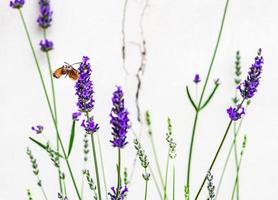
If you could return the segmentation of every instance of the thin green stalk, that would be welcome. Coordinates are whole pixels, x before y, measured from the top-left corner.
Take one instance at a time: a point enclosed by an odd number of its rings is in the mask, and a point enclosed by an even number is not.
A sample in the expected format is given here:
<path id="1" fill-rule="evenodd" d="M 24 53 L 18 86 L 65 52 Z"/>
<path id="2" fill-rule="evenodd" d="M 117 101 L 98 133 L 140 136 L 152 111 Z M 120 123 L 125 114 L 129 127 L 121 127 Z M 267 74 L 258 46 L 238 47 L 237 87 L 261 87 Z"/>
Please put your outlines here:
<path id="1" fill-rule="evenodd" d="M 65 196 L 67 196 L 66 183 L 65 179 L 63 179 L 62 184 L 63 182 L 64 192 Z"/>
<path id="2" fill-rule="evenodd" d="M 145 180 L 145 191 L 144 200 L 147 200 L 148 184 L 148 180 Z M 147 174 L 147 170 L 145 167 L 145 174 Z"/>
<path id="3" fill-rule="evenodd" d="M 96 152 L 95 145 L 94 136 L 95 135 L 91 134 L 91 138 L 93 153 L 94 160 L 95 170 L 97 181 L 97 185 L 99 200 L 103 199 L 101 198 L 101 194 L 100 179 L 99 177 L 98 166 Z"/>
<path id="4" fill-rule="evenodd" d="M 191 139 L 190 149 L 189 154 L 188 168 L 187 173 L 187 182 L 186 187 L 187 185 L 189 193 L 188 195 L 190 199 L 190 173 L 191 163 L 193 148 L 195 134 L 197 122 L 198 120 L 198 113 L 201 106 L 204 95 L 208 82 L 211 72 L 214 62 L 218 48 L 223 30 L 224 24 L 225 19 L 228 6 L 229 2 L 229 0 L 226 0 L 226 2 L 224 12 L 222 18 L 220 29 L 218 35 L 217 41 L 215 46 L 213 54 L 209 67 L 206 77 L 206 78 L 201 94 L 196 112 L 195 117 Z"/>
<path id="5" fill-rule="evenodd" d="M 172 200 L 175 200 L 175 166 L 173 163 L 173 172 L 172 185 Z"/>
<path id="6" fill-rule="evenodd" d="M 233 189 L 232 196 L 231 200 L 235 199 L 234 198 L 235 192 L 236 190 L 236 186 L 238 185 L 239 172 L 242 160 L 243 154 L 243 149 L 240 156 L 239 163 L 237 169 L 236 177 Z"/>
<path id="7" fill-rule="evenodd" d="M 155 146 L 155 145 L 152 134 L 149 134 L 149 136 L 150 140 L 153 153 L 155 159 L 156 167 L 158 171 L 159 177 L 162 187 L 164 186 L 164 181 L 162 175 L 162 173 L 158 159 L 157 152 Z"/>
<path id="8" fill-rule="evenodd" d="M 46 56 L 48 65 L 49 74 L 51 85 L 52 97 L 54 112 L 55 119 L 56 121 L 57 126 L 58 124 L 57 110 L 56 103 L 55 90 L 53 78 L 51 64 L 49 53 L 48 51 L 45 52 Z M 58 157 L 58 161 L 57 161 L 59 165 L 58 167 L 58 171 L 59 185 L 61 194 L 63 194 L 63 190 L 62 181 L 60 176 L 61 172 L 60 163 L 60 157 Z M 59 154 L 60 153 L 59 142 L 57 136 L 56 138 L 56 150 Z M 44 39 L 47 39 L 46 30 L 47 29 L 43 28 L 43 33 Z"/>
<path id="9" fill-rule="evenodd" d="M 120 194 L 121 180 L 121 150 L 122 149 L 118 148 L 118 158 L 117 173 L 117 186 L 116 199 L 118 198 Z"/>
<path id="10" fill-rule="evenodd" d="M 217 199 L 222 183 L 228 162 L 230 158 L 233 148 L 235 144 L 235 140 L 237 137 L 239 133 L 241 127 L 244 120 L 244 116 L 243 118 L 241 118 L 238 126 L 236 131 L 236 135 L 235 135 L 233 140 L 229 148 L 229 150 L 227 156 L 225 160 L 224 166 L 222 170 L 218 185 L 216 193 L 215 199 Z M 248 103 L 245 110 L 246 113 L 248 107 Z"/>
<path id="11" fill-rule="evenodd" d="M 55 118 L 53 114 L 52 107 L 51 107 L 47 91 L 45 85 L 44 81 L 39 64 L 34 49 L 30 36 L 27 26 L 25 21 L 21 10 L 19 9 L 18 9 L 24 27 L 32 52 L 36 65 L 39 75 L 40 79 L 43 89 L 47 102 L 48 106 L 51 116 L 53 122 L 58 138 L 60 144 L 62 148 L 62 150 L 67 166 L 70 173 L 71 178 L 75 189 L 79 200 L 81 200 L 81 198 L 72 172 L 71 167 L 68 160 L 67 155 L 64 148 L 58 129 Z"/>
<path id="12" fill-rule="evenodd" d="M 163 197 L 158 184 L 157 180 L 151 167 L 149 163 L 149 165 L 150 173 L 152 178 L 154 181 L 156 188 L 161 200 L 163 200 Z"/>
<path id="13" fill-rule="evenodd" d="M 48 200 L 46 193 L 41 183 L 41 181 L 39 177 L 37 176 L 39 175 L 36 175 L 38 180 L 38 183 L 40 183 L 39 187 L 40 187 L 45 200 Z"/>
<path id="14" fill-rule="evenodd" d="M 239 164 L 238 157 L 237 145 L 236 134 L 236 122 L 234 122 L 234 129 L 233 127 L 234 131 L 233 129 L 234 133 L 234 137 L 235 143 L 233 146 L 234 146 L 234 152 L 235 162 L 236 168 L 237 169 Z M 239 184 L 238 184 L 239 182 L 237 181 L 236 189 L 237 195 L 237 200 L 239 200 Z M 236 176 L 238 177 L 238 172 L 236 169 Z"/>
<path id="15" fill-rule="evenodd" d="M 97 135 L 98 150 L 99 150 L 101 164 L 102 172 L 103 181 L 104 185 L 106 200 L 108 200 L 108 194 L 106 180 L 104 165 L 103 157 L 102 152 L 101 145 L 98 133 Z"/>
<path id="16" fill-rule="evenodd" d="M 169 153 L 168 151 L 167 158 L 166 167 L 165 176 L 164 191 L 164 200 L 168 199 L 167 198 L 167 188 L 168 176 L 169 162 Z"/>
<path id="17" fill-rule="evenodd" d="M 84 173 L 82 173 L 82 177 L 81 188 L 81 197 L 83 200 L 84 188 L 84 175 L 85 177 Z"/>
<path id="18" fill-rule="evenodd" d="M 223 145 L 225 140 L 230 128 L 233 121 L 234 120 L 230 120 L 230 122 L 229 122 L 224 134 L 224 135 L 218 148 L 216 153 L 210 166 L 209 169 L 211 171 L 218 156 Z M 195 200 L 197 200 L 205 183 L 206 181 L 206 176 L 205 176 L 201 185 L 195 198 Z M 243 99 L 239 106 L 239 108 L 242 106 L 245 100 L 246 99 Z"/>

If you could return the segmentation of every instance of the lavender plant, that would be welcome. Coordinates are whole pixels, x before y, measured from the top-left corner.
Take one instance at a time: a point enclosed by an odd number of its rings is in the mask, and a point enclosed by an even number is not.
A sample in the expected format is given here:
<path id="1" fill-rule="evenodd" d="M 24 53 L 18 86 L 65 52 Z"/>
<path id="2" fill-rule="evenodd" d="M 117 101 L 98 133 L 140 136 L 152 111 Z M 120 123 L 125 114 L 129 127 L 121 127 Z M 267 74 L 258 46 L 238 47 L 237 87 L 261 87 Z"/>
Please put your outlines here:
<path id="1" fill-rule="evenodd" d="M 99 134 L 100 125 L 96 122 L 94 112 L 95 103 L 94 94 L 94 86 L 92 80 L 92 68 L 88 56 L 83 56 L 77 71 L 77 78 L 74 88 L 75 89 L 77 112 L 72 113 L 72 123 L 67 150 L 65 146 L 65 141 L 61 137 L 58 122 L 58 116 L 56 103 L 55 88 L 49 52 L 54 49 L 54 43 L 48 39 L 46 30 L 51 26 L 53 13 L 49 0 L 39 0 L 40 11 L 37 22 L 43 33 L 43 38 L 39 43 L 40 49 L 46 56 L 50 86 L 46 86 L 43 72 L 34 47 L 31 38 L 22 10 L 25 0 L 14 0 L 10 2 L 10 7 L 18 11 L 32 52 L 51 118 L 56 134 L 56 147 L 52 148 L 49 142 L 45 143 L 34 137 L 29 137 L 32 142 L 48 154 L 53 165 L 57 169 L 59 186 L 58 199 L 68 200 L 66 185 L 66 173 L 63 168 L 65 163 L 78 200 L 84 200 L 84 181 L 87 180 L 90 191 L 90 199 L 102 200 L 103 194 L 107 200 L 124 200 L 128 199 L 127 193 L 131 191 L 126 167 L 122 170 L 123 166 L 121 153 L 128 143 L 128 132 L 131 127 L 131 121 L 126 106 L 123 88 L 117 85 L 112 97 L 112 108 L 109 114 L 112 138 L 110 142 L 117 153 L 118 160 L 116 165 L 117 181 L 111 188 L 110 192 L 107 191 L 104 164 Z M 232 200 L 236 194 L 239 200 L 239 172 L 246 143 L 246 135 L 244 138 L 239 158 L 237 150 L 237 138 L 243 119 L 247 112 L 248 107 L 259 86 L 264 61 L 259 48 L 254 62 L 250 68 L 246 79 L 241 82 L 240 54 L 236 53 L 235 74 L 236 93 L 233 101 L 233 105 L 226 110 L 229 118 L 229 122 L 216 152 L 195 198 L 197 200 L 206 182 L 210 200 L 216 199 L 232 149 L 234 149 L 236 175 L 233 187 Z M 143 20 L 147 7 L 151 4 L 146 0 L 143 7 L 140 17 L 141 45 L 141 62 L 137 72 L 136 104 L 137 120 L 140 125 L 140 138 L 135 134 L 136 130 L 132 130 L 135 138 L 133 142 L 138 157 L 144 170 L 142 175 L 145 182 L 144 199 L 147 200 L 150 196 L 149 181 L 154 181 L 158 193 L 161 200 L 175 199 L 176 183 L 175 159 L 176 155 L 176 144 L 173 139 L 172 122 L 170 118 L 166 119 L 168 127 L 166 134 L 167 147 L 168 151 L 165 168 L 165 176 L 163 177 L 155 142 L 151 125 L 151 118 L 148 110 L 145 116 L 145 123 L 141 119 L 141 109 L 139 103 L 142 79 L 146 64 L 146 40 L 143 28 Z M 205 94 L 222 34 L 229 1 L 226 0 L 225 7 L 217 40 L 206 76 L 202 82 L 200 75 L 196 74 L 193 80 L 197 91 L 194 99 L 186 85 L 186 93 L 191 104 L 195 111 L 195 115 L 188 154 L 187 175 L 184 190 L 184 199 L 189 200 L 191 196 L 191 189 L 190 182 L 194 140 L 197 128 L 200 112 L 207 106 L 214 96 L 220 84 L 219 79 L 215 79 L 213 88 L 205 100 Z M 80 124 L 85 133 L 83 137 L 83 166 L 81 187 L 79 187 L 69 160 L 71 154 L 74 149 L 75 137 L 81 137 L 75 134 L 76 124 Z M 234 125 L 234 137 L 228 154 L 216 193 L 211 172 L 222 148 L 232 124 Z M 156 167 L 156 172 L 159 176 L 159 184 L 156 179 L 155 173 L 151 167 L 152 161 L 147 155 L 140 140 L 144 125 L 146 125 L 146 132 L 151 144 L 151 149 Z M 37 160 L 28 147 L 27 152 L 32 165 L 33 173 L 37 178 L 37 183 L 41 190 L 45 200 L 47 200 L 47 194 L 44 189 L 39 174 Z M 128 0 L 124 1 L 122 28 L 122 52 L 123 66 L 127 74 L 125 61 L 126 51 L 125 21 Z M 44 134 L 44 127 L 40 124 L 31 128 L 35 135 Z M 90 173 L 86 166 L 90 153 L 92 153 L 94 173 Z M 172 196 L 168 186 L 169 164 L 172 163 Z M 200 98 L 198 94 L 198 88 L 203 83 Z M 28 199 L 33 199 L 30 190 L 27 190 Z M 99 170 L 99 162 L 101 167 L 102 175 Z M 92 151 L 88 150 L 91 143 Z M 101 185 L 104 185 L 104 193 Z"/>

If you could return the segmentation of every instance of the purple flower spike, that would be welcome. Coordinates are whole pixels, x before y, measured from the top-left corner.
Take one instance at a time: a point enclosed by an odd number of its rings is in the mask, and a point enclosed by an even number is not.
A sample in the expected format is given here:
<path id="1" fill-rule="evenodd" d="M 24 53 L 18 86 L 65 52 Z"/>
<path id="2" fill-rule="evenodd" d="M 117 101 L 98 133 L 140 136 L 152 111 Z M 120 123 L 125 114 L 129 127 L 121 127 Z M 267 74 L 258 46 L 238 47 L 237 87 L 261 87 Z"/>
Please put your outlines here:
<path id="1" fill-rule="evenodd" d="M 256 56 L 255 61 L 250 68 L 248 74 L 247 79 L 236 88 L 240 91 L 240 92 L 243 98 L 246 99 L 252 98 L 257 90 L 258 85 L 259 85 L 264 61 L 263 57 L 261 55 L 261 48 L 260 50 L 259 48 L 257 58 Z"/>
<path id="2" fill-rule="evenodd" d="M 79 77 L 75 85 L 76 93 L 77 97 L 78 95 L 78 100 L 77 105 L 79 109 L 79 111 L 84 112 L 89 112 L 94 108 L 94 104 L 93 93 L 94 95 L 93 84 L 91 80 L 90 81 L 91 72 L 92 72 L 90 63 L 88 62 L 89 58 L 85 56 L 83 57 L 83 61 L 80 65 L 78 69 L 79 75 Z"/>
<path id="3" fill-rule="evenodd" d="M 26 0 L 13 0 L 15 1 L 10 1 L 10 4 L 9 4 L 11 8 L 15 8 L 19 9 L 24 5 L 25 1 Z"/>
<path id="4" fill-rule="evenodd" d="M 46 40 L 41 40 L 39 44 L 40 44 L 41 49 L 43 52 L 47 52 L 51 50 L 52 50 L 54 45 L 52 41 L 45 39 Z"/>
<path id="5" fill-rule="evenodd" d="M 242 105 L 238 105 L 236 106 L 238 107 L 234 108 L 231 107 L 227 109 L 227 112 L 231 120 L 236 121 L 242 117 L 242 115 L 244 115 L 245 114 L 244 107 L 240 106 Z"/>
<path id="6" fill-rule="evenodd" d="M 197 84 L 200 82 L 201 82 L 201 80 L 199 74 L 196 74 L 194 78 L 193 82 Z"/>
<path id="7" fill-rule="evenodd" d="M 39 134 L 43 132 L 44 127 L 41 125 L 37 125 L 36 127 L 32 126 L 31 129 L 37 134 Z"/>
<path id="8" fill-rule="evenodd" d="M 113 94 L 112 100 L 113 106 L 110 115 L 111 118 L 110 123 L 112 126 L 112 130 L 113 140 L 109 141 L 114 145 L 112 146 L 122 148 L 129 142 L 126 142 L 126 136 L 128 128 L 130 127 L 129 124 L 128 112 L 124 105 L 123 91 L 122 91 L 121 87 L 117 87 L 117 89 Z"/>
<path id="9" fill-rule="evenodd" d="M 120 187 L 119 189 L 119 191 L 120 189 L 119 194 L 117 198 L 117 192 L 115 188 L 116 187 L 111 187 L 112 193 L 109 192 L 108 195 L 110 196 L 110 200 L 124 200 L 124 199 L 127 194 L 128 190 L 127 186 L 123 187 L 125 188 Z"/>
<path id="10" fill-rule="evenodd" d="M 81 116 L 81 112 L 76 112 L 72 113 L 72 120 L 75 121 L 79 121 L 79 116 Z"/>
<path id="11" fill-rule="evenodd" d="M 94 122 L 93 117 L 92 116 L 89 120 L 89 122 L 87 119 L 85 123 L 85 120 L 83 120 L 81 125 L 85 130 L 88 134 L 92 134 L 94 133 L 99 129 L 99 125 Z"/>
<path id="12" fill-rule="evenodd" d="M 37 24 L 38 23 L 40 27 L 45 28 L 49 28 L 47 27 L 51 26 L 53 12 L 50 7 L 50 0 L 41 0 L 39 1 L 40 9 L 40 14 L 37 20 Z"/>

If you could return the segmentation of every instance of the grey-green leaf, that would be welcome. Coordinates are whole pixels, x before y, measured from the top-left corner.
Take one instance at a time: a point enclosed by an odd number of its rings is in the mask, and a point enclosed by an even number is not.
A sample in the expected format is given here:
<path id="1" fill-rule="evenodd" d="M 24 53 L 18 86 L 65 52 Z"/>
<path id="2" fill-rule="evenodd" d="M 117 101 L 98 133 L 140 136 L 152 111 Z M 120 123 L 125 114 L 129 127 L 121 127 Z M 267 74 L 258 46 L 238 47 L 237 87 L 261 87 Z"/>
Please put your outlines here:
<path id="1" fill-rule="evenodd" d="M 69 157 L 72 150 L 73 145 L 74 141 L 75 133 L 75 121 L 73 120 L 71 131 L 70 139 L 68 148 L 68 152 L 67 157 Z"/>

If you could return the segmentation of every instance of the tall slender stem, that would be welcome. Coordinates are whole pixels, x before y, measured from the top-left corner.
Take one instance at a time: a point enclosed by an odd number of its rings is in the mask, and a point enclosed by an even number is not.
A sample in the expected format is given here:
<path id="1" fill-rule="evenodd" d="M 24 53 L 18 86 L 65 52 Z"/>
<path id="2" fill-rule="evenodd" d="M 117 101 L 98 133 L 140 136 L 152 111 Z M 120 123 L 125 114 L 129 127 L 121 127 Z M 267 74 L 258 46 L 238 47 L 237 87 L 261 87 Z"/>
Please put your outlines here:
<path id="1" fill-rule="evenodd" d="M 175 166 L 173 163 L 173 172 L 172 185 L 173 185 L 172 188 L 172 200 L 175 200 Z"/>
<path id="2" fill-rule="evenodd" d="M 100 157 L 102 172 L 102 174 L 104 185 L 106 200 L 108 200 L 108 195 L 107 186 L 105 173 L 104 164 L 102 152 L 101 145 L 98 133 L 97 136 L 97 140 L 99 153 Z"/>
<path id="3" fill-rule="evenodd" d="M 163 197 L 161 192 L 157 181 L 153 171 L 150 165 L 149 166 L 151 176 L 154 181 L 157 191 L 161 200 L 163 200 Z"/>
<path id="4" fill-rule="evenodd" d="M 167 155 L 166 168 L 165 175 L 164 190 L 164 200 L 168 199 L 167 198 L 167 190 L 168 176 L 169 162 L 169 151 Z"/>
<path id="5" fill-rule="evenodd" d="M 101 192 L 100 181 L 98 167 L 96 152 L 94 139 L 94 135 L 92 133 L 91 138 L 93 152 L 93 156 L 94 160 L 95 170 L 97 181 L 97 185 L 99 200 L 103 199 L 101 197 Z"/>
<path id="6" fill-rule="evenodd" d="M 239 172 L 242 160 L 243 153 L 241 153 L 239 161 L 238 166 L 236 170 L 237 170 L 236 177 L 233 189 L 232 196 L 231 200 L 235 199 L 234 198 L 234 195 L 236 190 L 236 186 L 238 185 Z"/>
<path id="7" fill-rule="evenodd" d="M 117 200 L 120 194 L 121 180 L 121 150 L 122 149 L 118 148 L 118 158 L 117 173 L 117 187 L 116 198 Z"/>
<path id="8" fill-rule="evenodd" d="M 164 181 L 162 176 L 162 172 L 160 166 L 157 153 L 155 146 L 155 145 L 152 134 L 149 134 L 149 136 L 150 140 L 153 153 L 155 160 L 156 167 L 159 175 L 159 177 L 162 187 L 164 186 Z"/>
<path id="9" fill-rule="evenodd" d="M 40 187 L 45 200 L 48 200 L 46 193 L 41 183 L 41 181 L 38 175 L 36 175 L 37 177 L 38 183 L 40 183 L 39 187 Z"/>
<path id="10" fill-rule="evenodd" d="M 45 52 L 46 56 L 48 65 L 49 74 L 51 85 L 52 97 L 54 112 L 55 119 L 57 126 L 58 124 L 57 110 L 56 103 L 55 90 L 53 78 L 51 64 L 49 53 L 48 51 Z M 57 171 L 58 169 L 58 175 L 60 191 L 63 195 L 63 190 L 62 181 L 60 176 L 61 172 L 60 163 L 60 157 L 58 157 L 58 161 L 57 161 L 59 165 Z M 58 153 L 59 155 L 60 151 L 60 147 L 59 142 L 57 136 L 56 138 L 56 150 Z M 47 29 L 43 28 L 43 35 L 44 39 L 47 39 L 46 30 Z"/>
<path id="11" fill-rule="evenodd" d="M 234 128 L 233 126 L 235 144 L 233 145 L 234 147 L 234 155 L 235 159 L 236 171 L 236 175 L 238 178 L 238 171 L 237 169 L 239 164 L 238 157 L 237 145 L 236 134 L 237 136 L 236 129 L 236 122 L 234 122 Z M 238 182 L 239 183 L 237 179 L 236 189 L 237 195 L 237 200 L 239 200 L 239 186 Z"/>
<path id="12" fill-rule="evenodd" d="M 216 55 L 220 41 L 222 34 L 225 19 L 228 6 L 229 2 L 229 0 L 226 0 L 226 2 L 220 28 L 218 35 L 217 41 L 214 49 L 213 54 L 209 67 L 206 77 L 204 85 L 202 89 L 202 90 L 198 105 L 195 115 L 195 119 L 194 121 L 192 134 L 191 139 L 189 154 L 188 166 L 187 171 L 187 182 L 186 186 L 188 187 L 188 190 L 189 194 L 188 195 L 190 199 L 190 172 L 192 155 L 194 142 L 195 135 L 198 118 L 199 109 L 200 109 L 204 95 L 208 82 L 212 69 Z"/>
<path id="13" fill-rule="evenodd" d="M 226 138 L 230 128 L 233 121 L 234 120 L 230 120 L 226 129 L 223 137 L 218 148 L 216 153 L 210 166 L 209 169 L 211 171 L 219 154 L 222 147 Z M 195 200 L 197 200 L 205 183 L 206 181 L 206 176 L 205 176 L 201 185 L 195 198 Z M 243 99 L 240 104 L 239 107 L 240 108 L 243 104 L 245 100 L 246 99 Z"/>
<path id="14" fill-rule="evenodd" d="M 148 184 L 148 180 L 146 178 L 145 183 L 145 191 L 144 200 L 147 200 Z M 145 174 L 147 174 L 147 170 L 145 167 Z"/>
<path id="15" fill-rule="evenodd" d="M 48 106 L 51 116 L 53 122 L 57 135 L 59 142 L 62 148 L 63 155 L 71 177 L 75 190 L 79 200 L 81 200 L 81 198 L 72 172 L 71 167 L 68 160 L 67 155 L 66 153 L 61 139 L 60 136 L 56 122 L 50 102 L 48 94 L 46 88 L 45 84 L 37 57 L 35 53 L 34 49 L 30 36 L 26 23 L 24 19 L 22 11 L 19 9 L 18 9 L 24 27 L 32 52 L 36 65 L 39 75 L 40 79 L 43 89 L 47 102 Z"/>

